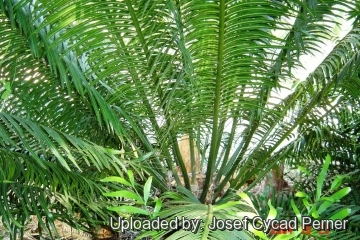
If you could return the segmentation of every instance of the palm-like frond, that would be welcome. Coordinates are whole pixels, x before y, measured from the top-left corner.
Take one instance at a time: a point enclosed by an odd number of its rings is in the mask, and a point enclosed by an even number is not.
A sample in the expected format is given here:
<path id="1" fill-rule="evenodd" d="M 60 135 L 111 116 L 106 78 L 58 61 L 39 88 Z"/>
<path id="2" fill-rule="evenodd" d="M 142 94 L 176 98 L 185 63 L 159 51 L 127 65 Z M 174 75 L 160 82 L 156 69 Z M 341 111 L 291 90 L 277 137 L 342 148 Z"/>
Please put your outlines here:
<path id="1" fill-rule="evenodd" d="M 357 50 L 358 42 L 358 30 L 354 29 L 334 50 L 318 69 L 310 76 L 304 84 L 300 85 L 297 90 L 284 101 L 288 106 L 292 101 L 295 107 L 294 100 L 299 104 L 295 109 L 297 113 L 291 121 L 297 121 L 296 116 L 299 120 L 307 116 L 315 121 L 314 117 L 319 108 L 327 107 L 332 108 L 331 103 L 336 98 L 345 104 L 346 99 L 341 90 L 335 92 L 331 92 L 338 82 L 344 81 L 344 84 L 348 84 L 347 77 L 354 74 L 353 70 L 356 69 L 358 58 Z M 346 54 L 346 57 L 343 53 L 351 50 L 351 54 Z M 354 80 L 352 84 L 358 84 Z M 307 100 L 309 104 L 305 104 Z"/>
<path id="2" fill-rule="evenodd" d="M 243 205 L 239 202 L 235 202 L 213 205 L 202 204 L 198 199 L 194 199 L 192 193 L 183 187 L 178 189 L 181 194 L 172 192 L 165 193 L 164 196 L 168 201 L 163 205 L 165 210 L 161 212 L 159 216 L 162 219 L 166 219 L 168 222 L 176 220 L 179 229 L 170 229 L 159 231 L 148 231 L 140 235 L 139 237 L 145 237 L 150 236 L 156 239 L 166 237 L 166 239 L 219 239 L 220 236 L 232 239 L 255 239 L 245 226 L 238 224 L 237 229 L 231 229 L 229 222 L 227 226 L 221 224 L 224 220 L 231 221 L 242 219 L 234 215 L 238 212 L 249 210 L 247 206 Z M 217 231 L 215 226 L 214 217 L 220 222 L 219 227 L 223 228 L 222 231 Z M 194 221 L 191 225 L 189 221 Z"/>
<path id="3" fill-rule="evenodd" d="M 334 49 L 330 55 L 308 79 L 303 86 L 308 90 L 306 91 L 301 90 L 304 98 L 309 99 L 313 98 L 313 102 L 317 103 L 307 115 L 303 112 L 310 106 L 303 105 L 304 101 L 300 101 L 303 106 L 298 105 L 296 109 L 304 119 L 298 129 L 298 134 L 296 138 L 279 152 L 275 157 L 284 152 L 294 154 L 293 157 L 287 157 L 290 164 L 311 164 L 311 160 L 323 159 L 326 154 L 331 153 L 333 157 L 333 169 L 339 173 L 348 173 L 356 170 L 360 164 L 357 155 L 359 146 L 357 125 L 359 121 L 359 114 L 356 107 L 359 103 L 355 89 L 359 84 L 358 69 L 359 63 L 359 28 L 354 28 Z M 318 84 L 314 87 L 315 80 Z"/>
<path id="4" fill-rule="evenodd" d="M 100 187 L 96 181 L 110 174 L 120 174 L 127 164 L 125 159 L 120 158 L 120 154 L 125 152 L 116 149 L 118 140 L 112 140 L 111 134 L 105 135 L 99 130 L 95 115 L 92 111 L 88 109 L 89 103 L 83 101 L 60 88 L 56 76 L 50 73 L 42 60 L 33 58 L 26 44 L 26 39 L 16 31 L 10 29 L 10 22 L 2 15 L 0 29 L 3 38 L 0 44 L 1 54 L 1 80 L 4 85 L 10 83 L 10 94 L 2 94 L 0 119 L 1 153 L 0 169 L 1 188 L 1 214 L 3 223 L 10 229 L 19 227 L 25 223 L 30 215 L 37 215 L 43 228 L 48 229 L 55 219 L 61 219 L 74 225 L 78 220 L 74 217 L 75 213 L 80 214 L 82 219 L 94 219 L 88 223 L 96 227 L 99 221 L 107 221 L 108 216 L 104 204 L 93 198 L 94 195 L 99 195 L 106 190 L 104 186 Z M 41 220 L 42 216 L 46 217 L 46 223 Z"/>
<path id="5" fill-rule="evenodd" d="M 206 177 L 201 187 L 200 203 L 214 203 L 229 182 L 231 188 L 237 190 L 250 179 L 258 177 L 249 187 L 254 185 L 277 164 L 288 160 L 290 154 L 299 150 L 303 139 L 307 138 L 307 144 L 311 143 L 311 136 L 303 129 L 310 126 L 319 130 L 317 111 L 325 110 L 322 120 L 330 118 L 330 108 L 339 111 L 331 115 L 343 123 L 349 121 L 339 108 L 354 104 L 355 100 L 345 96 L 349 92 L 354 99 L 359 95 L 357 78 L 354 74 L 359 65 L 359 34 L 356 17 L 358 6 L 351 1 L 269 1 L 265 0 L 247 1 L 204 1 L 200 0 L 158 1 L 54 1 L 2 0 L 0 4 L 1 9 L 0 28 L 2 36 L 0 43 L 0 80 L 3 85 L 0 119 L 0 138 L 1 150 L 7 153 L 0 164 L 7 166 L 6 159 L 19 150 L 23 154 L 27 150 L 28 167 L 41 166 L 41 177 L 54 163 L 61 171 L 68 171 L 77 176 L 81 171 L 85 179 L 92 179 L 87 171 L 102 171 L 96 178 L 113 174 L 121 174 L 127 167 L 136 168 L 139 175 L 152 175 L 155 186 L 163 191 L 168 189 L 167 171 L 171 171 L 178 185 L 184 180 L 184 185 L 189 191 L 196 182 L 195 166 L 189 173 L 179 148 L 178 139 L 185 134 L 189 134 L 190 162 L 195 164 L 195 145 L 199 148 Z M 294 82 L 294 68 L 302 67 L 300 56 L 321 51 L 322 44 L 334 38 L 333 26 L 350 8 L 355 21 L 351 31 L 305 81 L 296 85 L 288 96 L 279 100 L 274 93 L 289 90 L 289 82 Z M 5 167 L 3 181 L 13 173 L 10 167 Z M 332 134 L 341 130 L 330 124 Z M 4 199 L 9 185 L 3 183 Z M 33 184 L 28 178 L 22 184 Z M 352 123 L 357 123 L 359 118 L 353 117 Z M 283 148 L 285 141 L 291 141 Z"/>
<path id="6" fill-rule="evenodd" d="M 70 171 L 55 162 L 43 161 L 42 165 L 34 161 L 34 158 L 28 154 L 4 149 L 1 149 L 1 163 L 2 167 L 0 171 L 1 188 L 0 212 L 3 224 L 9 229 L 20 228 L 28 221 L 30 215 L 35 215 L 38 217 L 40 226 L 45 230 L 50 229 L 55 231 L 54 220 L 59 219 L 72 225 L 85 230 L 90 231 L 100 223 L 107 221 L 109 213 L 107 212 L 105 204 L 97 199 L 94 199 L 94 195 L 99 195 L 105 190 L 105 186 L 101 186 L 90 179 L 96 179 L 96 175 L 89 173 L 84 174 L 74 171 Z M 85 221 L 89 225 L 82 225 Z M 17 234 L 14 230 L 13 234 Z"/>

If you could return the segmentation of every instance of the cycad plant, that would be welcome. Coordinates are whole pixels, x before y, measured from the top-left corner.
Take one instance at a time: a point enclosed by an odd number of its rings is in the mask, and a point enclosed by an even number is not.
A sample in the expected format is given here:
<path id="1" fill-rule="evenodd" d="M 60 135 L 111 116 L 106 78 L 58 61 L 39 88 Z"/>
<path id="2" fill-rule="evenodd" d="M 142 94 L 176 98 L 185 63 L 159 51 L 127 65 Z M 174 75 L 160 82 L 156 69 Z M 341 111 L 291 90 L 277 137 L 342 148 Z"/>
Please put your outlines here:
<path id="1" fill-rule="evenodd" d="M 322 135 L 311 135 L 307 127 L 328 119 L 334 119 L 334 123 L 348 128 L 358 120 L 344 117 L 342 108 L 350 109 L 358 105 L 359 87 L 358 67 L 360 63 L 359 3 L 355 1 L 330 1 L 301 0 L 287 1 L 265 0 L 218 0 L 90 1 L 0 0 L 0 83 L 2 88 L 0 120 L 0 212 L 4 224 L 10 228 L 21 227 L 32 213 L 47 220 L 40 222 L 46 230 L 51 228 L 52 221 L 59 218 L 71 223 L 84 228 L 107 220 L 106 201 L 102 193 L 114 188 L 112 184 L 99 183 L 100 179 L 111 176 L 125 177 L 127 170 L 132 170 L 135 184 L 144 184 L 151 175 L 154 197 L 166 193 L 178 186 L 185 195 L 178 204 L 186 202 L 207 216 L 212 213 L 212 204 L 226 202 L 230 192 L 237 191 L 248 184 L 247 190 L 252 188 L 271 171 L 280 173 L 284 162 L 299 163 L 303 153 L 314 153 L 318 145 L 310 143 L 315 139 L 321 146 Z M 336 41 L 336 46 L 305 80 L 299 80 L 294 71 L 303 67 L 300 58 L 305 55 L 323 51 L 324 44 Z M 337 38 L 337 32 L 345 20 L 353 23 L 344 38 Z M 80 218 L 72 217 L 76 212 Z"/>

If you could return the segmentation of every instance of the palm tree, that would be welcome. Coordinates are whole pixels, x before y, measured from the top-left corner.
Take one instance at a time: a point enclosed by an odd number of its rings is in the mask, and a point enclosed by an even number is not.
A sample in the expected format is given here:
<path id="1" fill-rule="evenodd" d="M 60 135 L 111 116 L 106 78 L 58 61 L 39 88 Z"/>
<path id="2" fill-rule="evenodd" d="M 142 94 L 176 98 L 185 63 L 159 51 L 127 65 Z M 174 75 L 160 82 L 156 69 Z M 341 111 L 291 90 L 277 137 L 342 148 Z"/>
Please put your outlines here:
<path id="1" fill-rule="evenodd" d="M 114 186 L 99 183 L 100 179 L 113 175 L 123 176 L 128 169 L 134 170 L 137 183 L 145 183 L 147 176 L 152 176 L 153 186 L 161 192 L 166 192 L 176 185 L 185 187 L 203 204 L 212 204 L 249 183 L 247 190 L 251 188 L 270 171 L 278 171 L 285 162 L 300 162 L 303 149 L 313 154 L 315 145 L 302 148 L 302 143 L 310 144 L 309 125 L 316 127 L 321 108 L 322 119 L 334 119 L 343 125 L 358 122 L 343 117 L 341 109 L 358 104 L 359 86 L 358 66 L 359 62 L 359 6 L 352 1 L 278 1 L 274 0 L 244 1 L 239 0 L 147 1 L 54 1 L 0 0 L 0 81 L 3 89 L 0 114 L 1 174 L 0 213 L 8 226 L 21 226 L 31 214 L 47 217 L 43 225 L 59 217 L 72 224 L 85 222 L 95 225 L 107 218 L 106 205 L 100 193 Z M 322 43 L 335 39 L 334 29 L 345 16 L 354 23 L 345 37 L 337 40 L 336 46 L 305 80 L 298 82 L 293 70 L 302 67 L 300 56 L 322 51 Z M 187 140 L 188 154 L 184 155 L 179 146 L 184 135 Z M 80 212 L 81 222 L 71 216 Z M 337 147 L 329 145 L 329 153 Z M 287 95 L 277 98 L 276 93 Z"/>

